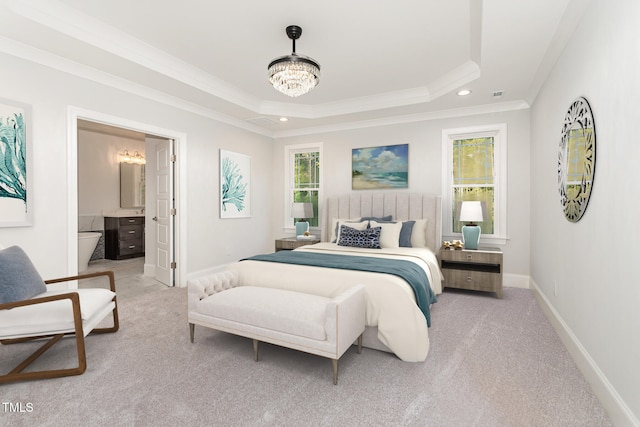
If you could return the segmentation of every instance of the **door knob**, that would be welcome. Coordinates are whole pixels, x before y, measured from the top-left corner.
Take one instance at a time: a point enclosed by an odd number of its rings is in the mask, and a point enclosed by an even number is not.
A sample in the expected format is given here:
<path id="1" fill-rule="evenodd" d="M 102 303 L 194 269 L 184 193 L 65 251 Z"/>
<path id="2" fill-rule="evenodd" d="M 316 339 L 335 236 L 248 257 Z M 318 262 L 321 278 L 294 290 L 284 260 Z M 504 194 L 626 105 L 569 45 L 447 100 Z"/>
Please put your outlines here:
<path id="1" fill-rule="evenodd" d="M 158 217 L 156 216 L 155 216 L 151 219 L 154 221 L 158 221 Z"/>

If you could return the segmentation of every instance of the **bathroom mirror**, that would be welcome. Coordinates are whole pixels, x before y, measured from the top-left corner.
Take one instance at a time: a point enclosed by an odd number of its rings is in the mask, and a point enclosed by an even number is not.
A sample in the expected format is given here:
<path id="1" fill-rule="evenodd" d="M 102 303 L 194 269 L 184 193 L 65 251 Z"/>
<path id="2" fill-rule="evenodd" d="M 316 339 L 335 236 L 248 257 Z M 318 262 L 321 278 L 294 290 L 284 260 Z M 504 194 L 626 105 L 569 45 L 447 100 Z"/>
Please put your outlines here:
<path id="1" fill-rule="evenodd" d="M 144 207 L 145 203 L 145 164 L 140 164 L 120 163 L 120 208 L 137 208 Z"/>
<path id="2" fill-rule="evenodd" d="M 578 97 L 570 106 L 565 116 L 559 148 L 558 159 L 558 180 L 561 203 L 565 218 L 572 223 L 580 220 L 587 208 L 594 180 L 596 147 L 596 136 L 594 120 L 590 106 L 585 98 Z"/>

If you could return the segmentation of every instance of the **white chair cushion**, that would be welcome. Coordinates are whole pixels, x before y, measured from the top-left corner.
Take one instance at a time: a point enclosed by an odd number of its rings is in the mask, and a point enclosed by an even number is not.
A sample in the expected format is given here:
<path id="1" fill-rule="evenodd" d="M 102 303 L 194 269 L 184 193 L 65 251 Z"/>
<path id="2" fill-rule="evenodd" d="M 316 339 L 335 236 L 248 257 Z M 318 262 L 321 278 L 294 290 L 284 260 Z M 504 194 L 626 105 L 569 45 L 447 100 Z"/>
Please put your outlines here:
<path id="1" fill-rule="evenodd" d="M 238 286 L 212 295 L 198 302 L 196 306 L 196 311 L 202 314 L 299 336 L 319 340 L 326 340 L 325 323 L 327 305 L 331 300 L 325 297 L 276 289 L 247 286 Z"/>
<path id="2" fill-rule="evenodd" d="M 0 310 L 0 338 L 4 339 L 19 336 L 24 336 L 66 332 L 74 330 L 73 310 L 71 300 L 66 299 L 37 304 L 5 310 Z M 115 293 L 107 289 L 99 288 L 89 289 L 57 290 L 48 291 L 33 297 L 31 299 L 74 292 L 79 293 L 82 320 L 84 322 L 92 318 L 95 314 L 111 304 Z"/>

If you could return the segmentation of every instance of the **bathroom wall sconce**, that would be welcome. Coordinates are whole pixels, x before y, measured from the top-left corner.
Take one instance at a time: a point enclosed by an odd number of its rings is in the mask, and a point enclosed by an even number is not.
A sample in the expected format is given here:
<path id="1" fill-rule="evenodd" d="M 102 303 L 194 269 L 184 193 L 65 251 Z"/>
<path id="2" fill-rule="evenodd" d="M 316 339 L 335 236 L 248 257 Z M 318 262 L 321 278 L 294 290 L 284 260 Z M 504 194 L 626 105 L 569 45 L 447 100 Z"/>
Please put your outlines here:
<path id="1" fill-rule="evenodd" d="M 133 155 L 130 155 L 127 149 L 125 149 L 123 153 L 119 153 L 120 161 L 120 163 L 137 164 L 145 164 L 146 162 L 145 158 L 137 151 L 135 151 Z"/>

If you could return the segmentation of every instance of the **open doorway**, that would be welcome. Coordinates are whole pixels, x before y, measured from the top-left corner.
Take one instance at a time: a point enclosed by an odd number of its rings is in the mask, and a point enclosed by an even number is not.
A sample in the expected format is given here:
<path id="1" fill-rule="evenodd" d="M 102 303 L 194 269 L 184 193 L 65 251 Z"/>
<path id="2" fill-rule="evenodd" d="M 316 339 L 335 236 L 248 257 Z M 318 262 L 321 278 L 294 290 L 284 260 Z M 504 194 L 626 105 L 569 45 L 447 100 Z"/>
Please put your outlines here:
<path id="1" fill-rule="evenodd" d="M 153 127 L 103 115 L 98 113 L 72 112 L 70 119 L 70 161 L 69 180 L 76 185 L 70 185 L 70 206 L 75 204 L 69 211 L 78 213 L 74 220 L 70 219 L 70 230 L 83 231 L 89 220 L 91 229 L 103 229 L 105 252 L 108 244 L 104 224 L 106 216 L 114 216 L 119 223 L 121 218 L 144 223 L 143 251 L 143 272 L 145 277 L 152 277 L 169 286 L 180 286 L 181 269 L 178 260 L 180 253 L 180 209 L 183 205 L 179 197 L 179 147 L 185 136 Z M 138 158 L 145 158 L 144 176 L 133 174 L 137 179 L 136 187 L 144 197 L 144 203 L 122 204 L 120 191 L 120 160 L 126 149 L 133 157 L 137 150 Z M 69 257 L 70 272 L 79 254 L 79 245 L 70 244 Z M 92 146 L 86 147 L 85 138 L 93 132 Z M 133 258 L 126 255 L 129 246 L 136 247 L 133 242 L 125 243 L 125 259 Z M 125 231 L 135 237 L 135 223 Z M 92 163 L 88 175 L 86 163 Z M 93 149 L 95 156 L 90 162 L 91 155 Z M 96 166 L 101 161 L 107 165 Z M 70 242 L 81 240 L 70 238 Z M 140 193 L 133 198 L 140 199 Z"/>

